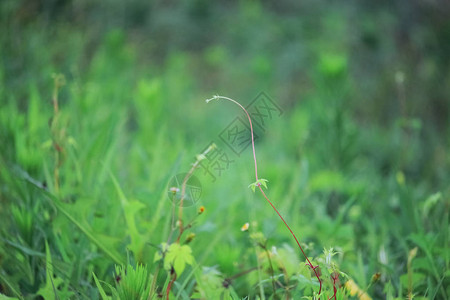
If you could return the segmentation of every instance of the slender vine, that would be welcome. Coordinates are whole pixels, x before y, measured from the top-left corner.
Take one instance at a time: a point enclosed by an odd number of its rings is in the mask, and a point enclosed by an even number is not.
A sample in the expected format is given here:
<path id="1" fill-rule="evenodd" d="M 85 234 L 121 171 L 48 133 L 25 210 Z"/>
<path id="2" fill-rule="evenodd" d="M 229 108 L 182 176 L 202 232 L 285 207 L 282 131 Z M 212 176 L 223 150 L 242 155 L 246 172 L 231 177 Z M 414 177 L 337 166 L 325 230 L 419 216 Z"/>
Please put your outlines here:
<path id="1" fill-rule="evenodd" d="M 53 77 L 54 83 L 54 87 L 52 95 L 52 100 L 54 113 L 49 123 L 52 136 L 52 140 L 55 151 L 54 158 L 55 156 L 55 164 L 53 172 L 54 174 L 54 185 L 55 193 L 59 196 L 60 188 L 60 169 L 63 164 L 65 156 L 65 150 L 64 146 L 65 138 L 65 129 L 63 124 L 61 124 L 61 115 L 59 109 L 58 98 L 58 94 L 61 87 L 65 85 L 65 79 L 64 75 L 60 74 L 54 74 Z"/>
<path id="2" fill-rule="evenodd" d="M 176 195 L 179 189 L 175 187 L 171 187 L 169 190 L 172 194 L 172 213 L 171 230 L 169 236 L 167 240 L 167 244 L 169 244 L 173 233 L 176 227 L 179 227 L 179 231 L 178 236 L 175 243 L 180 244 L 180 240 L 185 230 L 191 227 L 196 217 L 204 212 L 205 208 L 201 206 L 195 218 L 188 222 L 185 226 L 183 220 L 183 205 L 186 195 L 186 189 L 187 183 L 192 176 L 194 172 L 198 167 L 202 160 L 206 159 L 206 155 L 216 147 L 216 144 L 211 144 L 204 152 L 196 156 L 196 161 L 192 165 L 190 169 L 184 178 L 182 183 L 180 200 L 178 210 L 178 219 L 175 227 L 175 203 Z M 166 300 L 169 300 L 170 291 L 177 277 L 177 275 L 173 266 L 170 272 L 171 279 L 167 287 L 166 292 Z M 194 237 L 195 235 L 187 236 L 186 243 L 190 242 Z"/>
<path id="3" fill-rule="evenodd" d="M 282 221 L 295 240 L 301 252 L 307 261 L 306 265 L 310 267 L 313 271 L 319 283 L 319 288 L 318 295 L 320 300 L 320 296 L 322 289 L 322 282 L 319 275 L 318 270 L 318 265 L 314 266 L 309 259 L 305 253 L 303 249 L 296 236 L 288 224 L 273 204 L 266 195 L 263 190 L 261 186 L 267 188 L 267 184 L 268 180 L 258 177 L 256 153 L 255 148 L 253 128 L 251 118 L 249 114 L 245 108 L 238 102 L 230 98 L 222 96 L 216 95 L 214 97 L 206 100 L 206 103 L 209 103 L 210 101 L 223 99 L 231 102 L 237 105 L 244 111 L 247 116 L 250 126 L 253 155 L 255 170 L 255 177 L 256 181 L 248 186 L 254 191 L 257 186 L 264 197 L 274 210 Z M 332 298 L 336 296 L 336 289 L 334 283 L 334 288 L 335 292 Z"/>
<path id="4" fill-rule="evenodd" d="M 179 243 L 181 237 L 186 227 L 184 227 L 182 218 L 183 216 L 183 204 L 186 194 L 186 187 L 187 183 L 195 170 L 199 165 L 201 161 L 205 159 L 207 154 L 214 149 L 215 149 L 216 145 L 215 144 L 211 144 L 202 154 L 197 155 L 196 160 L 192 165 L 192 166 L 188 173 L 186 174 L 182 183 L 181 193 L 181 197 L 179 205 L 178 216 L 179 234 L 176 242 Z"/>

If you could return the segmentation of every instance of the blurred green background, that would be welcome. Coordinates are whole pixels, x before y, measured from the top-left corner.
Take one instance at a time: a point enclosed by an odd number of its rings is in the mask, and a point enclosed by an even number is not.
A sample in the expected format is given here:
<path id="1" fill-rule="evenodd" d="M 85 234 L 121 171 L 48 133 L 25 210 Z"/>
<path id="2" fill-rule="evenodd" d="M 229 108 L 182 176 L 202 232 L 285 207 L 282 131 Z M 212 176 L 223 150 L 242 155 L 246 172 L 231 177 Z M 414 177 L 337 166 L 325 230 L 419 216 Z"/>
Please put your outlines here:
<path id="1" fill-rule="evenodd" d="M 168 239 L 172 204 L 167 198 L 167 185 L 174 175 L 187 172 L 197 156 L 213 141 L 235 161 L 214 181 L 199 169 L 196 174 L 202 185 L 201 201 L 185 209 L 186 216 L 194 216 L 200 204 L 207 208 L 192 230 L 197 236 L 191 245 L 196 260 L 204 266 L 215 266 L 225 278 L 257 265 L 250 237 L 239 230 L 245 222 L 265 235 L 269 245 L 297 252 L 293 240 L 265 200 L 246 187 L 254 181 L 251 147 L 238 156 L 231 153 L 218 135 L 242 112 L 230 103 L 216 102 L 206 105 L 205 100 L 217 93 L 238 100 L 246 107 L 263 91 L 284 113 L 270 120 L 264 130 L 259 130 L 256 147 L 260 176 L 269 180 L 268 195 L 306 246 L 309 257 L 316 257 L 327 247 L 339 250 L 338 267 L 375 299 L 403 298 L 412 293 L 427 299 L 448 299 L 450 295 L 449 253 L 450 153 L 450 3 L 446 1 L 205 1 L 129 1 L 1 0 L 0 5 L 0 231 L 0 294 L 29 299 L 45 296 L 50 288 L 46 266 L 46 241 L 52 255 L 59 298 L 98 299 L 98 292 L 91 273 L 112 284 L 114 263 L 125 263 L 129 248 L 134 261 L 152 265 L 156 245 Z M 258 276 L 252 274 L 233 280 L 233 286 L 239 296 L 256 297 Z M 64 75 L 64 84 L 55 89 L 55 73 Z M 59 108 L 56 114 L 51 100 L 57 95 Z M 126 196 L 132 209 L 123 204 L 121 193 Z M 382 275 L 375 284 L 370 281 L 378 272 Z M 348 299 L 342 287 L 340 299 Z M 63 149 L 55 151 L 55 142 Z M 54 183 L 57 169 L 59 182 Z M 410 254 L 417 247 L 417 256 Z"/>

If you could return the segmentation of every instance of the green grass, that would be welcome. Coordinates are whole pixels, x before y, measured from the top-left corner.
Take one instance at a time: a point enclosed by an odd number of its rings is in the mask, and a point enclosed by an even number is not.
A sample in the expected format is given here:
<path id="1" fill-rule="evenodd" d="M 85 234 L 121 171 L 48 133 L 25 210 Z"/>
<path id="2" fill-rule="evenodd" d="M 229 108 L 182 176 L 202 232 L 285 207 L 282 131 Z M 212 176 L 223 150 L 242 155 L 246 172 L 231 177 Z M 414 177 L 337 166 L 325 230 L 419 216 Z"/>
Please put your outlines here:
<path id="1" fill-rule="evenodd" d="M 247 187 L 254 182 L 251 146 L 239 156 L 232 153 L 218 136 L 236 116 L 245 117 L 239 109 L 230 105 L 206 105 L 205 100 L 217 93 L 228 95 L 246 105 L 263 90 L 284 110 L 282 115 L 268 122 L 264 132 L 259 129 L 256 144 L 259 175 L 269 181 L 266 193 L 292 228 L 312 263 L 320 265 L 323 284 L 321 299 L 329 299 L 334 293 L 331 275 L 339 273 L 336 299 L 405 299 L 446 299 L 450 298 L 449 197 L 448 119 L 442 128 L 425 115 L 405 114 L 398 110 L 381 120 L 382 105 L 368 104 L 374 111 L 368 112 L 359 87 L 369 77 L 359 78 L 352 73 L 350 51 L 340 46 L 336 52 L 326 51 L 325 37 L 306 37 L 305 46 L 310 59 L 303 91 L 285 89 L 275 68 L 288 58 L 263 49 L 250 61 L 245 56 L 256 51 L 250 47 L 235 62 L 230 49 L 219 44 L 194 51 L 177 49 L 168 53 L 158 62 L 146 60 L 141 47 L 121 29 L 102 34 L 95 47 L 86 43 L 82 30 L 61 24 L 50 31 L 40 31 L 31 26 L 14 25 L 10 18 L 10 31 L 2 37 L 1 55 L 6 58 L 0 70 L 0 299 L 117 299 L 165 299 L 168 291 L 172 299 L 299 299 L 304 296 L 312 299 L 319 285 L 286 228 L 264 199 Z M 203 185 L 200 201 L 183 209 L 183 225 L 191 224 L 176 243 L 179 232 L 175 222 L 179 215 L 168 195 L 169 181 L 177 174 L 186 172 L 212 141 L 235 161 L 214 181 L 200 168 L 193 173 Z M 236 19 L 245 32 L 234 24 L 223 33 L 232 45 L 256 30 L 250 22 L 260 20 L 264 14 L 256 4 L 242 4 Z M 329 12 L 325 26 L 346 32 L 345 13 L 341 15 Z M 24 42 L 16 54 L 6 42 L 13 41 L 14 30 L 20 32 Z M 394 82 L 383 83 L 386 78 L 380 78 L 380 95 L 390 94 Z M 277 17 L 267 12 L 268 30 L 277 32 Z M 419 107 L 423 102 L 407 91 L 405 97 Z M 54 74 L 64 76 L 65 84 L 55 88 Z M 265 44 L 263 37 L 255 36 L 254 46 Z M 2 5 L 4 16 L 12 4 Z M 240 231 L 245 222 L 250 224 L 247 231 Z M 52 101 L 58 101 L 57 112 Z"/>

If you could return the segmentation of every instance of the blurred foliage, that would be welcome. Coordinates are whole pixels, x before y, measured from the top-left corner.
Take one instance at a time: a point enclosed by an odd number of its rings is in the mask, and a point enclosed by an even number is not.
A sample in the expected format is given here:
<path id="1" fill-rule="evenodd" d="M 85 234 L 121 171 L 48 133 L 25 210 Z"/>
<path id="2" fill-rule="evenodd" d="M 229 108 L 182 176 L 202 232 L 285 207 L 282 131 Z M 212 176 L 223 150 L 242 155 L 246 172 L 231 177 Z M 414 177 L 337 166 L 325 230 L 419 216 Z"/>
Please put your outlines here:
<path id="1" fill-rule="evenodd" d="M 205 105 L 204 100 L 217 93 L 241 100 L 246 106 L 263 90 L 284 112 L 261 132 L 256 144 L 261 175 L 269 181 L 268 193 L 305 245 L 307 253 L 326 269 L 331 266 L 328 249 L 337 250 L 333 261 L 342 273 L 337 300 L 367 297 L 393 299 L 408 298 L 446 299 L 450 297 L 449 213 L 450 193 L 450 4 L 446 1 L 351 1 L 339 4 L 328 1 L 176 1 L 1 0 L 0 11 L 0 300 L 9 297 L 32 299 L 42 297 L 96 299 L 122 287 L 114 276 L 128 269 L 134 272 L 126 281 L 137 289 L 163 296 L 171 278 L 154 256 L 164 255 L 164 244 L 171 230 L 172 204 L 167 197 L 167 184 L 175 174 L 186 172 L 195 158 L 239 113 L 228 105 Z M 230 297 L 268 298 L 272 295 L 271 263 L 281 283 L 277 295 L 310 296 L 317 288 L 309 271 L 300 260 L 288 233 L 269 206 L 246 187 L 253 181 L 251 155 L 248 147 L 214 183 L 200 170 L 196 173 L 203 186 L 201 202 L 185 210 L 185 218 L 195 217 L 201 204 L 207 208 L 189 230 L 197 237 L 183 248 L 190 258 L 177 264 L 180 273 L 172 288 L 171 299 Z M 262 252 L 240 228 L 248 222 L 250 232 L 262 234 L 268 250 Z M 54 74 L 63 74 L 66 85 L 55 87 Z M 54 110 L 55 95 L 60 107 Z"/>

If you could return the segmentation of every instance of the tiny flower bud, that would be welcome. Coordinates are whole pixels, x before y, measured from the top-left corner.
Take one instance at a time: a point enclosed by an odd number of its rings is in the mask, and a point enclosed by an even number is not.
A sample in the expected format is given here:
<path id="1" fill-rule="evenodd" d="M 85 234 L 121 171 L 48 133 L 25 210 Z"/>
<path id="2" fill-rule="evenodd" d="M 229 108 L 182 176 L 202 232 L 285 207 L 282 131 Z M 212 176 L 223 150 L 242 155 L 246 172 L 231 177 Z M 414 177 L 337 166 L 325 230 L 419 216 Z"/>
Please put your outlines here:
<path id="1" fill-rule="evenodd" d="M 277 249 L 276 246 L 272 246 L 271 251 L 274 255 L 278 255 Z"/>
<path id="2" fill-rule="evenodd" d="M 182 222 L 179 220 L 177 220 L 176 225 L 176 227 L 181 227 L 182 226 Z"/>
<path id="3" fill-rule="evenodd" d="M 172 187 L 168 190 L 174 195 L 181 190 L 178 189 L 180 188 L 175 187 Z"/>
<path id="4" fill-rule="evenodd" d="M 249 223 L 248 222 L 246 223 L 241 227 L 241 231 L 244 232 L 244 231 L 248 231 L 249 227 Z"/>
<path id="5" fill-rule="evenodd" d="M 205 210 L 205 207 L 203 206 L 201 206 L 198 211 L 198 214 L 202 214 Z"/>
<path id="6" fill-rule="evenodd" d="M 380 277 L 381 277 L 381 273 L 379 272 L 378 272 L 374 274 L 371 279 L 371 282 L 374 283 L 378 281 L 379 281 Z"/>
<path id="7" fill-rule="evenodd" d="M 195 237 L 196 235 L 194 233 L 190 233 L 186 239 L 185 242 L 187 244 L 191 242 Z"/>

